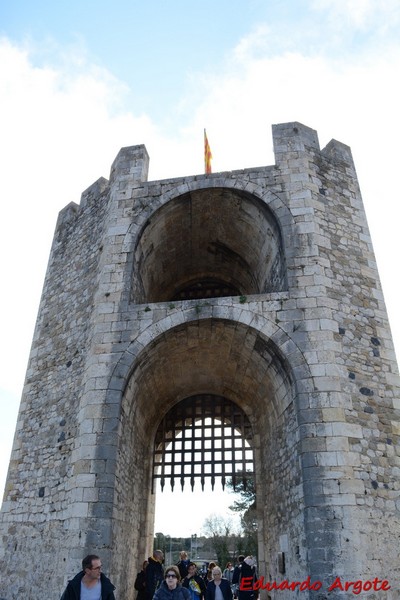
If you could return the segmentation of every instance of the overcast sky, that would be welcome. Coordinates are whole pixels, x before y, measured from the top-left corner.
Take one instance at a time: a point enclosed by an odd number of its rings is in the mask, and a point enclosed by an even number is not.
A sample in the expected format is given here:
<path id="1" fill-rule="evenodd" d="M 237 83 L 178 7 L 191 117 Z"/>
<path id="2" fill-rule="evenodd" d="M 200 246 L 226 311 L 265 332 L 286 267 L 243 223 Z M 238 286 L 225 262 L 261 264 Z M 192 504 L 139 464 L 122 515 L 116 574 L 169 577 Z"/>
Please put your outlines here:
<path id="1" fill-rule="evenodd" d="M 399 272 L 399 149 L 400 3 L 396 0 L 189 0 L 78 0 L 15 0 L 0 4 L 0 149 L 2 214 L 0 244 L 1 293 L 0 448 L 0 490 L 4 484 L 18 407 L 48 256 L 58 212 L 71 201 L 79 203 L 81 192 L 101 176 L 108 178 L 112 162 L 121 147 L 144 143 L 150 155 L 150 180 L 203 173 L 203 130 L 206 126 L 213 155 L 213 172 L 273 164 L 271 124 L 297 120 L 317 130 L 322 148 L 332 137 L 352 147 L 398 354 L 400 357 Z M 181 517 L 181 530 L 168 531 L 172 510 L 195 506 L 193 497 L 175 497 L 175 508 L 164 495 L 165 515 L 158 511 L 156 529 L 179 536 L 197 532 L 210 512 L 218 512 L 226 499 L 215 494 L 190 513 L 187 525 Z"/>

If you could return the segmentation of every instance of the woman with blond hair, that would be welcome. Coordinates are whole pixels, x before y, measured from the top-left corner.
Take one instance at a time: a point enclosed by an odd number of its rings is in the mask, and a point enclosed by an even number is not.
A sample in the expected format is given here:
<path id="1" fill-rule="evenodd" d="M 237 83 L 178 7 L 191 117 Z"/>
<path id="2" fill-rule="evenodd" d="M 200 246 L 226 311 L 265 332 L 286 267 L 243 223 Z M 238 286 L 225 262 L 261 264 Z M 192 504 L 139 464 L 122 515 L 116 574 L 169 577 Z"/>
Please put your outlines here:
<path id="1" fill-rule="evenodd" d="M 233 600 L 233 596 L 230 584 L 228 580 L 222 577 L 222 572 L 219 566 L 215 566 L 212 570 L 212 580 L 208 583 L 206 591 L 206 600 Z"/>

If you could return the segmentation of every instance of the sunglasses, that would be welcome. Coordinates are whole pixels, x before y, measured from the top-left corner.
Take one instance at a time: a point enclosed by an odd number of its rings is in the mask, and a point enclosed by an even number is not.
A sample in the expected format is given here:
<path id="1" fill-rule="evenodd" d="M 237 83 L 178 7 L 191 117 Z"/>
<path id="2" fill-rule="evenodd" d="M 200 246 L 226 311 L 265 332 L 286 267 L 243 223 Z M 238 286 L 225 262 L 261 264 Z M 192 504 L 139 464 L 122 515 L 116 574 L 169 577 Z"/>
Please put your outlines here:
<path id="1" fill-rule="evenodd" d="M 178 577 L 176 575 L 172 573 L 169 573 L 165 576 L 168 578 L 174 578 Z"/>

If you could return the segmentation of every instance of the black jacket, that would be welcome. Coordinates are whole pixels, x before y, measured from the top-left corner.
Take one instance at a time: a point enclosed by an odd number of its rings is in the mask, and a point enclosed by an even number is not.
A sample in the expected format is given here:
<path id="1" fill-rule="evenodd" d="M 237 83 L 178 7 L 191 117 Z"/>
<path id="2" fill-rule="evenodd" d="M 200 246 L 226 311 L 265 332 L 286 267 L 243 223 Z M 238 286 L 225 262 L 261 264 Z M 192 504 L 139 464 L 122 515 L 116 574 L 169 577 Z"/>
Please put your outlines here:
<path id="1" fill-rule="evenodd" d="M 241 566 L 240 582 L 244 578 L 248 578 L 248 583 L 251 581 L 255 582 L 256 572 L 255 566 L 251 566 L 244 561 Z M 239 600 L 251 600 L 259 595 L 252 589 L 248 590 L 241 590 L 239 586 L 238 596 Z"/>
<path id="2" fill-rule="evenodd" d="M 155 593 L 154 600 L 191 600 L 191 596 L 189 590 L 183 587 L 179 583 L 174 590 L 170 590 L 165 580 L 164 579 L 160 586 Z"/>
<path id="3" fill-rule="evenodd" d="M 183 580 L 188 574 L 188 565 L 190 564 L 190 560 L 188 559 L 184 560 L 180 560 L 176 565 L 178 568 L 181 576 L 181 580 Z"/>
<path id="4" fill-rule="evenodd" d="M 67 586 L 62 596 L 61 595 L 61 600 L 80 600 L 81 582 L 84 575 L 84 571 L 80 571 L 72 580 L 68 582 Z M 115 600 L 114 591 L 115 587 L 107 577 L 102 573 L 100 577 L 101 585 L 101 600 Z"/>
<path id="5" fill-rule="evenodd" d="M 222 578 L 221 580 L 220 587 L 224 600 L 232 600 L 233 596 L 230 583 L 227 579 Z M 206 600 L 215 600 L 215 592 L 216 586 L 214 581 L 210 581 L 207 586 L 206 593 Z"/>
<path id="6" fill-rule="evenodd" d="M 241 569 L 242 563 L 239 563 L 241 564 L 235 566 L 234 569 L 232 579 L 232 584 L 238 584 L 240 580 Z"/>
<path id="7" fill-rule="evenodd" d="M 137 600 L 146 600 L 146 579 L 145 570 L 142 570 L 137 574 L 136 579 L 134 584 L 134 588 L 138 591 L 137 598 Z"/>
<path id="8" fill-rule="evenodd" d="M 164 580 L 164 573 L 162 564 L 158 561 L 152 557 L 148 557 L 148 564 L 145 570 L 145 586 L 146 596 L 147 600 L 152 600 L 154 595 L 154 594 Z"/>

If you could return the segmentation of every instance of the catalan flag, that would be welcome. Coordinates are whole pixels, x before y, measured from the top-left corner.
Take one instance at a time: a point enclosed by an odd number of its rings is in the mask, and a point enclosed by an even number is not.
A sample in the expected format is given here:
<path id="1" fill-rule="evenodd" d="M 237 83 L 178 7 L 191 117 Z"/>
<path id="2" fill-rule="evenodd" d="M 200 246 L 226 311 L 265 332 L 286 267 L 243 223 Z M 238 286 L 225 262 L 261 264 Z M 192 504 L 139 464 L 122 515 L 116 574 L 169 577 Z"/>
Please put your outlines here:
<path id="1" fill-rule="evenodd" d="M 210 147 L 208 141 L 206 131 L 204 128 L 204 155 L 205 173 L 208 174 L 212 173 L 211 164 L 212 155 Z"/>

